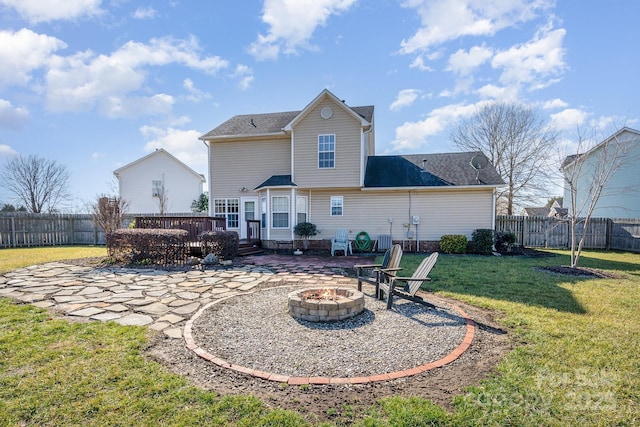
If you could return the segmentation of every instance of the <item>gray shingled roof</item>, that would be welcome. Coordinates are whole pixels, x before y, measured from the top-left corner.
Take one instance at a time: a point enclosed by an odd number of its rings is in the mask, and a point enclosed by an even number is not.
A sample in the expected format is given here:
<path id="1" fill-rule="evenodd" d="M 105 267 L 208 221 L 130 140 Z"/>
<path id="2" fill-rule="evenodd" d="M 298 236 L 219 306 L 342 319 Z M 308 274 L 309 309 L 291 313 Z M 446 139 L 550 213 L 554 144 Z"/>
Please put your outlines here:
<path id="1" fill-rule="evenodd" d="M 257 190 L 264 187 L 293 186 L 298 186 L 292 182 L 292 175 L 273 175 L 253 190 Z"/>
<path id="2" fill-rule="evenodd" d="M 420 154 L 412 155 L 384 156 L 370 156 L 367 163 L 364 186 L 368 188 L 383 187 L 422 187 L 445 186 L 487 185 L 501 185 L 505 183 L 491 164 L 477 172 L 471 165 L 471 161 L 474 156 L 483 154 L 479 152 L 462 152 L 460 153 Z M 423 160 L 427 160 L 424 163 L 425 169 L 423 170 Z"/>
<path id="3" fill-rule="evenodd" d="M 303 111 L 291 111 L 286 112 L 255 114 L 250 114 L 236 115 L 204 135 L 200 139 L 207 139 L 220 137 L 260 135 L 267 134 L 280 133 L 284 127 Z M 351 109 L 370 123 L 373 117 L 374 106 L 351 107 Z"/>

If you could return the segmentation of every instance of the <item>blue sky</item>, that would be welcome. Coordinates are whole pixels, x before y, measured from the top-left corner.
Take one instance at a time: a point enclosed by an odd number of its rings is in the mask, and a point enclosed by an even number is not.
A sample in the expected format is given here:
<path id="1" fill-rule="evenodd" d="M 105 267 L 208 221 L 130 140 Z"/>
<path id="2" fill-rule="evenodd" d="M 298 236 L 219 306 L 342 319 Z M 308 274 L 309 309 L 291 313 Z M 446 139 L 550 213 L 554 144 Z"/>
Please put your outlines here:
<path id="1" fill-rule="evenodd" d="M 349 105 L 376 105 L 376 154 L 430 153 L 456 151 L 449 139 L 452 124 L 473 114 L 479 106 L 498 100 L 520 102 L 537 108 L 562 135 L 561 143 L 570 147 L 577 128 L 601 131 L 604 137 L 622 125 L 638 128 L 640 83 L 636 43 L 640 38 L 640 4 L 637 0 L 581 1 L 525 0 L 266 0 L 222 1 L 154 0 L 0 0 L 0 163 L 15 155 L 37 154 L 68 166 L 74 198 L 66 209 L 80 212 L 101 193 L 114 193 L 114 170 L 162 147 L 197 171 L 206 175 L 206 147 L 197 138 L 235 114 L 300 110 L 326 87 Z M 15 203 L 7 193 L 0 193 L 0 203 Z"/>

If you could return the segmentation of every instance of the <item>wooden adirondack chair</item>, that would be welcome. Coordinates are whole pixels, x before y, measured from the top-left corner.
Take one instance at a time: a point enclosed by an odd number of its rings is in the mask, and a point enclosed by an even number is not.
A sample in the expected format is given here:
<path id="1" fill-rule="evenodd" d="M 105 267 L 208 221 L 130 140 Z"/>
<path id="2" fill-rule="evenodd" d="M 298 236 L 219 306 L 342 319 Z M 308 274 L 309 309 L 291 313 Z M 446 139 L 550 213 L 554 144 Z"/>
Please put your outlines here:
<path id="1" fill-rule="evenodd" d="M 438 252 L 434 252 L 423 260 L 411 277 L 406 277 L 396 276 L 396 271 L 391 271 L 381 270 L 382 275 L 386 279 L 379 282 L 379 292 L 382 299 L 386 294 L 387 302 L 387 309 L 392 308 L 393 297 L 396 296 L 423 304 L 432 305 L 427 303 L 420 297 L 415 295 L 425 281 L 431 281 L 428 275 L 437 262 Z M 399 282 L 406 284 L 401 288 Z"/>
<path id="2" fill-rule="evenodd" d="M 399 266 L 403 252 L 400 245 L 393 245 L 391 249 L 387 250 L 383 258 L 382 263 L 378 264 L 361 264 L 353 266 L 357 272 L 358 283 L 357 287 L 359 291 L 362 291 L 362 287 L 363 281 L 374 286 L 375 286 L 375 293 L 376 297 L 379 297 L 379 284 L 381 280 L 386 280 L 381 272 L 382 268 L 386 270 L 388 276 L 400 270 Z M 374 278 L 371 275 L 371 269 L 375 274 Z"/>

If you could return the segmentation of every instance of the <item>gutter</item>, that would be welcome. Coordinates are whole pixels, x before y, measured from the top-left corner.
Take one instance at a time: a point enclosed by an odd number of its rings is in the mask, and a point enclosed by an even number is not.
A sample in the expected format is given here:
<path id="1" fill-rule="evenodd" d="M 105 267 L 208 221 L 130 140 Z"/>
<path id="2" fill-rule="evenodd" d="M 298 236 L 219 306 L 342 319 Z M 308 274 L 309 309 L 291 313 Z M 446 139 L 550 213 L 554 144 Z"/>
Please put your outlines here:
<path id="1" fill-rule="evenodd" d="M 401 187 L 362 187 L 360 191 L 406 191 L 427 190 L 434 191 L 443 190 L 453 190 L 476 189 L 493 189 L 504 186 L 507 184 L 502 184 L 500 185 L 462 185 L 440 186 L 433 186 L 427 187 L 423 186 Z"/>

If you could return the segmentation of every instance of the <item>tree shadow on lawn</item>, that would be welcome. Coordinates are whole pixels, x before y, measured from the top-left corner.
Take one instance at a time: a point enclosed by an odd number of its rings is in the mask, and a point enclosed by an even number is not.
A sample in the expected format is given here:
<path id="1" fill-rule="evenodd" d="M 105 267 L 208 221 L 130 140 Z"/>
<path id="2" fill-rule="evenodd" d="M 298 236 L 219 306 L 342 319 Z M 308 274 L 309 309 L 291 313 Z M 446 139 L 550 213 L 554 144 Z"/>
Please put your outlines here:
<path id="1" fill-rule="evenodd" d="M 541 258 L 517 257 L 490 257 L 467 255 L 449 255 L 443 254 L 430 275 L 433 280 L 425 285 L 429 291 L 444 291 L 547 308 L 570 313 L 583 314 L 587 311 L 574 297 L 570 289 L 564 286 L 594 279 L 589 277 L 555 274 L 540 270 L 545 266 L 568 265 L 570 257 L 563 255 Z M 639 270 L 636 264 L 604 261 L 588 263 L 590 267 L 623 270 Z"/>

